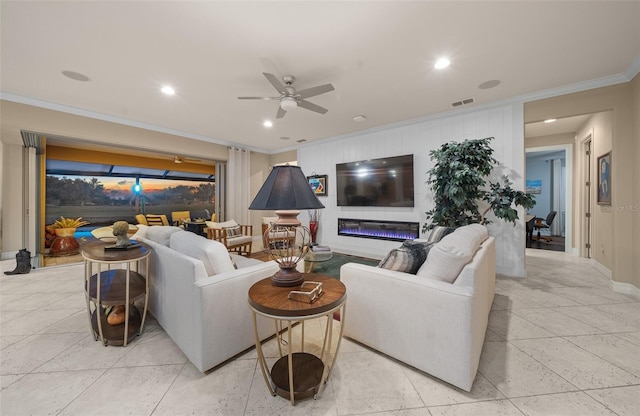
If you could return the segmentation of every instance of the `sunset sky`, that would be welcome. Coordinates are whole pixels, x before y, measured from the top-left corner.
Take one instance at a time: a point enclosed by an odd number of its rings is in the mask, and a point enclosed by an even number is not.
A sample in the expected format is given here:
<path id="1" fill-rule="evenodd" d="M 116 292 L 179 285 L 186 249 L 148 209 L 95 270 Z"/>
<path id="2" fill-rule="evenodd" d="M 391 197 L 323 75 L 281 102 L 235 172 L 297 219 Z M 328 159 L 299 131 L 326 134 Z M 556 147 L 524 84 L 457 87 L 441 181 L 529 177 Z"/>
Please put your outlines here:
<path id="1" fill-rule="evenodd" d="M 180 185 L 189 186 L 198 186 L 200 182 L 189 181 L 171 180 L 145 179 L 141 177 L 140 182 L 143 192 L 149 192 L 161 190 L 170 187 L 175 187 Z M 134 178 L 95 177 L 104 187 L 106 191 L 116 191 L 122 194 L 130 194 L 133 186 L 136 182 Z M 76 176 L 73 178 L 78 178 L 89 182 L 93 177 L 81 176 Z"/>

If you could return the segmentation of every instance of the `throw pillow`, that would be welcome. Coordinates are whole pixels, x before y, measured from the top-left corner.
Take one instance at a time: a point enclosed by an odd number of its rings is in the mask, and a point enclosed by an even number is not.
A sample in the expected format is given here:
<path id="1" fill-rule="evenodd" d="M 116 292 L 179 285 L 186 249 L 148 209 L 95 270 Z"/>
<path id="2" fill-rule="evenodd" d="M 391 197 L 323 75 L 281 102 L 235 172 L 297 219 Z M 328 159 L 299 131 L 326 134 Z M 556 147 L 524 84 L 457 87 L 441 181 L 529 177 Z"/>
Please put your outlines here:
<path id="1" fill-rule="evenodd" d="M 456 230 L 454 229 L 456 228 L 440 226 L 435 226 L 431 231 L 427 239 L 428 242 L 436 243 L 440 241 L 442 238 Z"/>
<path id="2" fill-rule="evenodd" d="M 378 267 L 390 270 L 398 271 L 411 274 L 416 274 L 420 267 L 426 259 L 432 243 L 415 243 L 410 240 L 404 242 L 402 247 L 391 250 L 387 256 L 379 263 Z"/>
<path id="3" fill-rule="evenodd" d="M 242 234 L 241 227 L 238 225 L 235 226 L 223 228 L 226 233 L 227 238 L 231 238 L 241 236 Z"/>

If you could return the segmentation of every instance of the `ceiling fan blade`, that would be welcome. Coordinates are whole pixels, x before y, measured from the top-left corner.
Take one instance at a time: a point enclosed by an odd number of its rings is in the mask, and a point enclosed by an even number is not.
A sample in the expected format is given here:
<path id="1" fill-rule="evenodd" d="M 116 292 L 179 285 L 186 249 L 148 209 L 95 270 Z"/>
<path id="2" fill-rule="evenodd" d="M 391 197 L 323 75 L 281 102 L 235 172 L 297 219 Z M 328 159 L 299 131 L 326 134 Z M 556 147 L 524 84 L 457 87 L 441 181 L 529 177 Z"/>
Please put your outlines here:
<path id="1" fill-rule="evenodd" d="M 307 101 L 303 100 L 298 100 L 298 106 L 318 113 L 323 114 L 327 113 L 328 110 L 322 107 Z"/>
<path id="2" fill-rule="evenodd" d="M 283 118 L 285 116 L 286 112 L 286 111 L 279 106 L 278 109 L 277 113 L 276 118 Z"/>
<path id="3" fill-rule="evenodd" d="M 280 100 L 280 97 L 236 97 L 239 99 L 244 99 L 261 100 Z"/>
<path id="4" fill-rule="evenodd" d="M 276 89 L 279 93 L 284 94 L 286 94 L 286 90 L 284 86 L 282 84 L 273 74 L 267 73 L 263 73 L 263 74 L 268 80 Z"/>
<path id="5" fill-rule="evenodd" d="M 310 88 L 298 91 L 299 97 L 303 99 L 308 98 L 329 92 L 335 89 L 332 84 L 326 84 L 319 86 Z"/>

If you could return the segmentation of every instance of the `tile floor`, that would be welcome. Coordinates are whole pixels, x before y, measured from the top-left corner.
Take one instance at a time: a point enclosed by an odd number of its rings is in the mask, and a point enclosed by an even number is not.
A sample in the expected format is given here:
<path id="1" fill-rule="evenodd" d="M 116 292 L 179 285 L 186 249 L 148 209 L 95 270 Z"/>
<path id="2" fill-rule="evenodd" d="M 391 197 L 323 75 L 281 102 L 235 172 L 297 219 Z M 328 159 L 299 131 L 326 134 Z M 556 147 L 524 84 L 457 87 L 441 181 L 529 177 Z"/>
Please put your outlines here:
<path id="1" fill-rule="evenodd" d="M 205 375 L 197 371 L 154 320 L 149 321 L 144 333 L 127 347 L 101 347 L 90 335 L 82 288 L 82 264 L 37 269 L 27 275 L 0 276 L 0 414 L 5 415 L 290 415 L 382 415 L 386 416 L 463 415 L 640 415 L 640 300 L 609 290 L 609 281 L 585 261 L 559 252 L 527 250 L 527 279 L 498 277 L 495 299 L 476 381 L 469 394 L 348 340 L 344 340 L 334 370 L 319 399 L 303 401 L 292 407 L 285 399 L 268 395 L 253 349 Z M 276 355 L 275 339 L 264 346 L 271 363 Z M 14 261 L 1 262 L 1 271 L 12 270 Z"/>

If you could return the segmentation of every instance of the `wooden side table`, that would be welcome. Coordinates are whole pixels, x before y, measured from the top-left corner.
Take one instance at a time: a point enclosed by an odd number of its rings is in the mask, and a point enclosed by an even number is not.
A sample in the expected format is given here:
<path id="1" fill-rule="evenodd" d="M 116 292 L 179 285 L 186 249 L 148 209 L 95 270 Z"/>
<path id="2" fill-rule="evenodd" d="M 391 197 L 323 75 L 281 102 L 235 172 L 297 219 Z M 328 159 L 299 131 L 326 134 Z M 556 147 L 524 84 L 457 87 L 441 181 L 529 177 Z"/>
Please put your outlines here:
<path id="1" fill-rule="evenodd" d="M 85 260 L 85 292 L 91 330 L 95 340 L 99 337 L 104 345 L 119 345 L 126 346 L 130 337 L 142 333 L 147 312 L 149 293 L 149 258 L 151 251 L 148 245 L 141 243 L 137 247 L 124 250 L 105 250 L 105 247 L 113 244 L 98 241 L 88 243 L 83 247 L 82 254 Z M 107 318 L 103 306 L 125 305 L 125 323 L 118 325 L 108 325 Z M 144 298 L 144 304 L 142 317 L 133 302 Z M 143 271 L 140 263 L 144 265 Z M 93 303 L 93 312 L 91 307 Z"/>
<path id="2" fill-rule="evenodd" d="M 323 294 L 311 304 L 288 299 L 289 292 L 300 287 L 277 287 L 272 285 L 270 277 L 253 284 L 249 291 L 249 305 L 253 312 L 254 328 L 258 358 L 265 383 L 273 397 L 277 394 L 290 400 L 293 406 L 296 400 L 311 397 L 317 398 L 320 388 L 327 380 L 336 359 L 343 333 L 346 304 L 346 288 L 339 280 L 323 274 L 303 273 L 305 281 L 321 282 L 323 286 Z M 287 325 L 287 355 L 283 354 L 281 344 L 278 343 L 280 357 L 269 372 L 263 352 L 257 328 L 257 315 L 275 320 L 276 332 L 281 335 L 283 327 L 282 322 L 285 321 Z M 323 317 L 327 318 L 322 349 L 319 357 L 304 351 L 304 321 Z M 301 339 L 302 351 L 293 353 L 292 334 L 292 324 L 302 321 L 302 330 Z M 333 329 L 333 316 L 335 311 L 340 311 L 340 332 L 335 351 L 331 352 Z"/>

